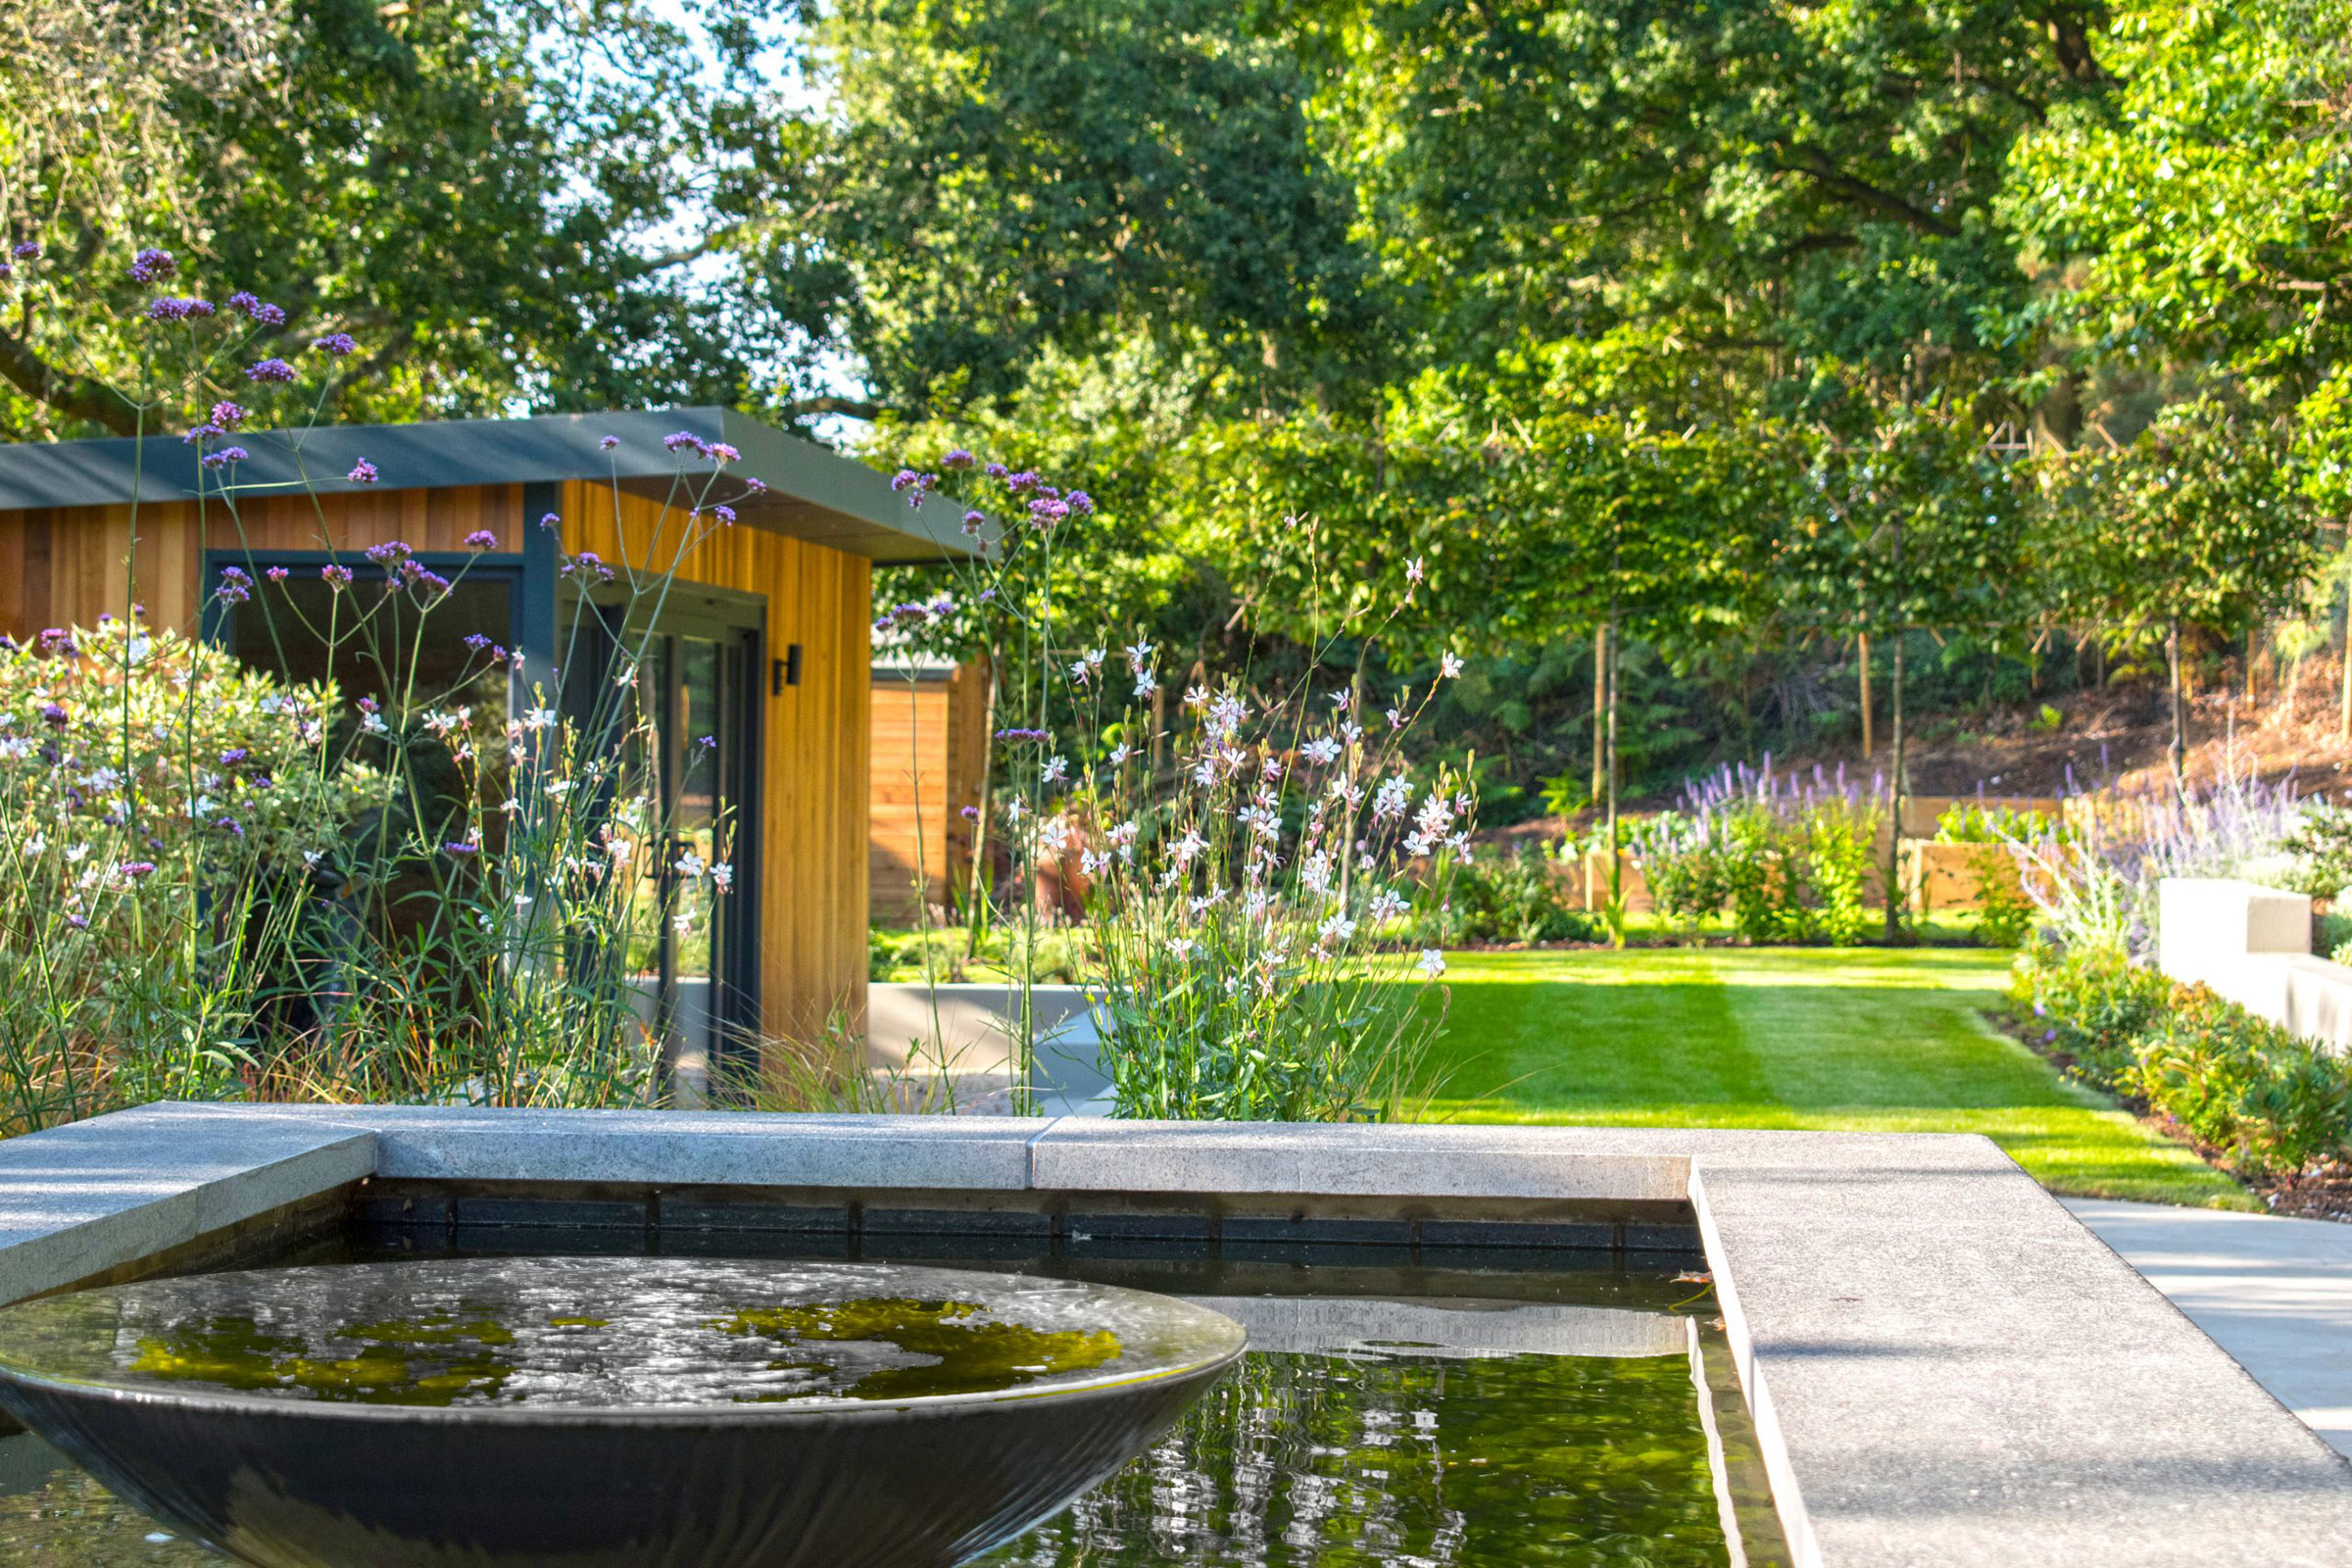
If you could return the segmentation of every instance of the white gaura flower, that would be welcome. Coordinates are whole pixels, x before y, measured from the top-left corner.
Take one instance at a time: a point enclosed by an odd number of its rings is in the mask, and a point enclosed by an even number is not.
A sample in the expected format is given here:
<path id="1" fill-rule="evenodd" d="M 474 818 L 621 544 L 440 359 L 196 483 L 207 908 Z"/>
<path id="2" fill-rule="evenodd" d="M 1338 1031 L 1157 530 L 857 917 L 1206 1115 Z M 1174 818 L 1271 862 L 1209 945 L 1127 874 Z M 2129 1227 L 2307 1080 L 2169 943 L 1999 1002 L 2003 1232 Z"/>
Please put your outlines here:
<path id="1" fill-rule="evenodd" d="M 1122 766 L 1134 754 L 1133 749 L 1122 740 L 1108 755 L 1107 761 L 1114 767 Z"/>
<path id="2" fill-rule="evenodd" d="M 1404 913 L 1408 906 L 1407 901 L 1393 888 L 1383 888 L 1371 901 L 1368 909 L 1368 917 L 1376 923 L 1383 923 Z"/>
<path id="3" fill-rule="evenodd" d="M 1463 672 L 1464 662 L 1458 655 L 1448 651 L 1442 656 L 1440 670 L 1442 677 L 1450 679 L 1457 677 Z"/>
<path id="4" fill-rule="evenodd" d="M 1068 764 L 1066 758 L 1057 755 L 1049 759 L 1043 766 L 1042 780 L 1049 783 L 1061 781 L 1067 776 Z"/>
<path id="5" fill-rule="evenodd" d="M 699 877 L 705 869 L 705 863 L 697 853 L 688 849 L 674 863 L 673 868 L 679 875 L 689 878 Z"/>
<path id="6" fill-rule="evenodd" d="M 1156 689 L 1155 672 L 1147 666 L 1137 671 L 1132 693 L 1134 697 L 1140 698 L 1152 695 Z"/>
<path id="7" fill-rule="evenodd" d="M 1302 755 L 1310 761 L 1319 765 L 1327 765 L 1338 759 L 1342 749 L 1339 742 L 1326 735 L 1311 742 L 1301 749 Z"/>
<path id="8" fill-rule="evenodd" d="M 1104 662 L 1106 655 L 1106 650 L 1100 648 L 1095 648 L 1085 652 L 1084 661 L 1090 668 L 1100 668 Z"/>
<path id="9" fill-rule="evenodd" d="M 1344 945 L 1351 939 L 1357 927 L 1354 921 L 1340 913 L 1334 913 L 1325 919 L 1318 928 L 1318 942 L 1324 946 Z"/>
<path id="10" fill-rule="evenodd" d="M 373 735 L 382 735 L 388 733 L 388 727 L 379 712 L 369 711 L 363 714 L 362 727 L 364 732 Z"/>
<path id="11" fill-rule="evenodd" d="M 527 709 L 521 721 L 525 727 L 532 730 L 543 730 L 553 726 L 556 721 L 556 715 L 551 710 L 540 707 Z"/>
<path id="12" fill-rule="evenodd" d="M 1181 700 L 1186 708 L 1196 710 L 1204 709 L 1209 701 L 1209 694 L 1203 687 L 1196 686 L 1187 689 Z"/>
<path id="13" fill-rule="evenodd" d="M 1132 666 L 1141 672 L 1148 665 L 1155 646 L 1142 640 L 1135 644 L 1127 646 L 1124 651 Z"/>
<path id="14" fill-rule="evenodd" d="M 1418 972 L 1426 978 L 1434 979 L 1447 972 L 1444 954 L 1439 950 L 1422 950 L 1415 966 Z"/>
<path id="15" fill-rule="evenodd" d="M 1408 779 L 1398 775 L 1384 781 L 1376 793 L 1372 808 L 1374 818 L 1394 818 L 1402 816 L 1410 799 L 1411 787 Z"/>
<path id="16" fill-rule="evenodd" d="M 712 881 L 719 892 L 724 893 L 731 889 L 733 870 L 730 862 L 715 862 L 710 868 Z"/>

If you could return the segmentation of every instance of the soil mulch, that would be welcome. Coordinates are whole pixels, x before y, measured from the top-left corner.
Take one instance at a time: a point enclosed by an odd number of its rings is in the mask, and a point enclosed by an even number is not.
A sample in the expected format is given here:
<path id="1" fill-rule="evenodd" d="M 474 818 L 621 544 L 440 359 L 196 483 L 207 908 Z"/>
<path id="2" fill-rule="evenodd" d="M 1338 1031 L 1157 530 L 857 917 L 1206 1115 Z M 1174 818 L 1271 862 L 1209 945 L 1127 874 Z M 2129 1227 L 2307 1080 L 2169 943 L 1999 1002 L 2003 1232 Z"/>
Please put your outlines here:
<path id="1" fill-rule="evenodd" d="M 2297 1176 L 2249 1180 L 2246 1184 L 2262 1196 L 2275 1215 L 2352 1223 L 2352 1164 L 2336 1161 Z"/>

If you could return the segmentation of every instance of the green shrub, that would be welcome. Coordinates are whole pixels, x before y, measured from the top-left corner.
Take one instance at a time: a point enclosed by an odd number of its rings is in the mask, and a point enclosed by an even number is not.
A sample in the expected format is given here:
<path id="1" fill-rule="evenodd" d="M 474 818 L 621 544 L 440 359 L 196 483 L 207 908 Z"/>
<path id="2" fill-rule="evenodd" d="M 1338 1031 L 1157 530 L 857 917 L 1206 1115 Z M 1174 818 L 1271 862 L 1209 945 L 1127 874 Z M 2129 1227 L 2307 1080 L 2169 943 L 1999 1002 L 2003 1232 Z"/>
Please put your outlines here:
<path id="1" fill-rule="evenodd" d="M 2036 908 L 2023 889 L 2014 858 L 2004 845 L 1996 843 L 1982 846 L 1969 855 L 1968 863 L 1978 885 L 1979 903 L 1976 934 L 1980 942 L 1987 947 L 2018 948 L 2034 929 Z"/>
<path id="2" fill-rule="evenodd" d="M 2222 1152 L 2230 1164 L 2251 1175 L 2293 1174 L 2342 1150 L 2352 1110 L 2352 1086 L 2343 1060 L 2199 986 L 2176 988 L 2168 1015 L 2141 1048 L 2136 1076 L 2147 1100 L 2203 1145 Z"/>
<path id="3" fill-rule="evenodd" d="M 2294 1173 L 2342 1150 L 2352 1125 L 2352 1071 L 2344 1060 L 2199 986 L 2180 986 L 2109 947 L 2060 951 L 2047 945 L 2019 957 L 2012 994 L 2046 1047 L 2068 1055 L 2078 1076 L 2120 1095 L 2138 1098 L 2242 1174 Z"/>
<path id="4" fill-rule="evenodd" d="M 2352 881 L 2352 810 L 2331 807 L 2309 807 L 2279 848 L 2291 858 L 2291 867 L 2281 880 L 2292 889 L 2312 897 L 2332 899 Z"/>
<path id="5" fill-rule="evenodd" d="M 1423 916 L 1421 939 L 1438 946 L 1501 942 L 1592 941 L 1601 935 L 1598 919 L 1569 902 L 1566 886 L 1554 870 L 1552 858 L 1534 843 L 1522 843 L 1508 856 L 1484 847 L 1454 863 L 1442 905 Z"/>
<path id="6" fill-rule="evenodd" d="M 1827 790 L 1785 793 L 1722 790 L 1699 810 L 1663 813 L 1638 826 L 1628 842 L 1659 910 L 1688 931 L 1708 916 L 1728 910 L 1737 936 L 1747 944 L 1821 943 L 1842 946 L 1860 941 L 1868 927 L 1868 899 L 1874 885 L 1873 850 L 1884 808 L 1873 798 Z"/>
<path id="7" fill-rule="evenodd" d="M 2120 948 L 2084 947 L 2063 950 L 2048 944 L 2021 955 L 2014 968 L 2011 996 L 2044 1046 L 2073 1059 L 2077 1074 L 2101 1089 L 2134 1094 L 2138 1052 L 2167 1012 L 2172 985 L 2159 971 L 2132 962 Z"/>

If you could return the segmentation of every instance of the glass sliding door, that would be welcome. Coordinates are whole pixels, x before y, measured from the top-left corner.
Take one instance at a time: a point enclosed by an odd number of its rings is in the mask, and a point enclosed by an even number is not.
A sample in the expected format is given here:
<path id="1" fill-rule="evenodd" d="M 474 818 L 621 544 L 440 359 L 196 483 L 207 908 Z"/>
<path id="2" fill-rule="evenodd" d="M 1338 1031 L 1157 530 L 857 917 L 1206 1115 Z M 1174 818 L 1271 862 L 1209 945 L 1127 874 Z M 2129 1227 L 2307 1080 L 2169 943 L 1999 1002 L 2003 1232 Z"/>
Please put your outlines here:
<path id="1" fill-rule="evenodd" d="M 751 630 L 710 628 L 649 638 L 638 670 L 638 703 L 647 720 L 662 835 L 650 893 L 658 905 L 657 940 L 639 976 L 653 995 L 671 1099 L 680 1104 L 706 1103 L 737 1052 L 749 1058 L 758 1024 L 756 952 L 747 855 L 754 849 L 757 765 L 753 752 L 758 706 L 759 637 Z"/>

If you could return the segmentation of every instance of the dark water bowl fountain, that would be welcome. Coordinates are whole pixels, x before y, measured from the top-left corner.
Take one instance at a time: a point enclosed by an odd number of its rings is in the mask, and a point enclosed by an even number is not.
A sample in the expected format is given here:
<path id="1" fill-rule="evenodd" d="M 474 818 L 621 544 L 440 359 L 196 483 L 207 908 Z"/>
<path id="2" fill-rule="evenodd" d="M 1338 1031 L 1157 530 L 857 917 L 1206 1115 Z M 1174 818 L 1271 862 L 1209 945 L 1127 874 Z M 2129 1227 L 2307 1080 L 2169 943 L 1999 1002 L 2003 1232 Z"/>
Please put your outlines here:
<path id="1" fill-rule="evenodd" d="M 1116 1470 L 1173 1421 L 1245 1348 L 1242 1328 L 1217 1312 L 1148 1293 L 1054 1280 L 889 1265 L 549 1257 L 263 1270 L 146 1282 L 51 1298 L 0 1310 L 0 1405 L 161 1521 L 260 1568 L 945 1568 L 1015 1537 Z"/>

